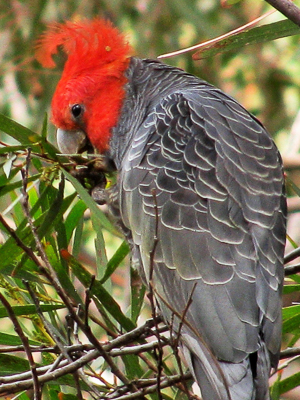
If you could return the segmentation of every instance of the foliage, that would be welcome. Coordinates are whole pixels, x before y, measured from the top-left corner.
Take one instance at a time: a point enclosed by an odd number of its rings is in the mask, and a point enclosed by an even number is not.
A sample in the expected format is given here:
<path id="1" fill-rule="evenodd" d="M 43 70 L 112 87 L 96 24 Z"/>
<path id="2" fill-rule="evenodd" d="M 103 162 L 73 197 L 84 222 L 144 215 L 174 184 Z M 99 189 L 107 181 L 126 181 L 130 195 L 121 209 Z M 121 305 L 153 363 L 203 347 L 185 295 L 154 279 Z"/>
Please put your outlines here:
<path id="1" fill-rule="evenodd" d="M 113 19 L 121 29 L 125 30 L 139 55 L 152 57 L 214 37 L 249 21 L 264 11 L 264 5 L 245 0 L 222 9 L 218 0 L 157 1 L 152 0 L 132 1 L 107 0 L 83 2 L 76 0 L 35 0 L 19 2 L 11 0 L 2 13 L 1 39 L 10 45 L 2 47 L 0 102 L 3 112 L 0 116 L 1 143 L 0 150 L 0 232 L 1 236 L 0 259 L 0 317 L 2 321 L 0 336 L 0 396 L 14 396 L 17 392 L 20 399 L 27 400 L 41 391 L 43 399 L 113 398 L 120 399 L 148 398 L 183 399 L 190 395 L 191 377 L 179 360 L 177 349 L 178 337 L 170 334 L 155 312 L 154 301 L 151 294 L 144 300 L 145 291 L 134 269 L 129 268 L 128 247 L 108 217 L 105 206 L 98 208 L 86 190 L 71 173 L 74 168 L 83 169 L 94 160 L 83 157 L 67 158 L 61 155 L 53 145 L 53 127 L 47 125 L 46 110 L 59 75 L 57 71 L 43 71 L 33 59 L 33 43 L 48 21 L 84 16 L 89 17 L 104 14 Z M 300 105 L 296 95 L 300 74 L 298 62 L 298 36 L 262 45 L 254 45 L 240 51 L 241 42 L 237 41 L 235 47 L 215 57 L 201 61 L 200 67 L 191 61 L 191 54 L 174 58 L 171 62 L 199 75 L 228 91 L 264 120 L 273 132 L 285 136 L 292 117 Z M 296 346 L 300 338 L 300 307 L 289 304 L 283 311 L 284 344 L 282 369 L 273 379 L 272 393 L 274 400 L 299 385 L 299 373 L 292 372 L 300 353 Z M 286 296 L 295 296 L 300 289 L 299 266 L 287 267 Z M 287 262 L 294 261 L 300 254 L 295 243 L 295 252 L 287 257 Z M 300 195 L 297 187 L 290 182 L 290 188 Z M 293 101 L 283 101 L 289 95 Z"/>

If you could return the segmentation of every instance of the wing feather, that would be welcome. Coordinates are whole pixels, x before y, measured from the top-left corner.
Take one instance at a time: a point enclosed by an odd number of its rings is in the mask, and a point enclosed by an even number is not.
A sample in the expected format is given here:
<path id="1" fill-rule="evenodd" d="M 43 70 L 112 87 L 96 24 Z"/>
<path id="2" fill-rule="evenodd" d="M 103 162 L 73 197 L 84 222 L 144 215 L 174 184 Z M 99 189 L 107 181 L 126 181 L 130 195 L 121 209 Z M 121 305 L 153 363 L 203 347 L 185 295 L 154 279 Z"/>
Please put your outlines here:
<path id="1" fill-rule="evenodd" d="M 233 100 L 210 86 L 202 85 L 186 92 L 182 91 L 165 96 L 155 107 L 134 137 L 132 145 L 125 157 L 120 179 L 121 211 L 124 222 L 132 231 L 133 241 L 138 248 L 145 277 L 149 276 L 149 254 L 153 247 L 155 231 L 158 227 L 158 243 L 155 254 L 154 267 L 154 277 L 157 292 L 166 302 L 160 304 L 166 319 L 171 320 L 172 309 L 183 313 L 193 286 L 197 285 L 186 318 L 193 330 L 186 329 L 195 338 L 200 334 L 218 359 L 240 363 L 249 353 L 258 351 L 260 344 L 260 332 L 264 334 L 267 348 L 274 353 L 278 352 L 280 341 L 280 287 L 282 283 L 282 259 L 284 240 L 284 211 L 283 182 L 280 157 L 272 140 L 259 122 Z"/>

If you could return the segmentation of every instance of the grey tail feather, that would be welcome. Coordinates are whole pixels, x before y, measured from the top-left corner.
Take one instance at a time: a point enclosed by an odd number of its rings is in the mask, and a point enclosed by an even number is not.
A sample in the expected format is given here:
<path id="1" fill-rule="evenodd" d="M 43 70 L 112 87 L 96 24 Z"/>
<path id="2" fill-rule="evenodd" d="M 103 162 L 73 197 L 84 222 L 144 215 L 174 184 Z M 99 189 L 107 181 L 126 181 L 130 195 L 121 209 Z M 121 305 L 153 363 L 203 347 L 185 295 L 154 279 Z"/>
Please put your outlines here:
<path id="1" fill-rule="evenodd" d="M 238 363 L 233 363 L 218 361 L 212 355 L 206 347 L 194 338 L 187 334 L 182 334 L 184 356 L 195 379 L 200 387 L 203 400 L 270 400 L 268 381 L 270 368 L 269 357 L 264 343 L 262 342 L 258 352 Z"/>

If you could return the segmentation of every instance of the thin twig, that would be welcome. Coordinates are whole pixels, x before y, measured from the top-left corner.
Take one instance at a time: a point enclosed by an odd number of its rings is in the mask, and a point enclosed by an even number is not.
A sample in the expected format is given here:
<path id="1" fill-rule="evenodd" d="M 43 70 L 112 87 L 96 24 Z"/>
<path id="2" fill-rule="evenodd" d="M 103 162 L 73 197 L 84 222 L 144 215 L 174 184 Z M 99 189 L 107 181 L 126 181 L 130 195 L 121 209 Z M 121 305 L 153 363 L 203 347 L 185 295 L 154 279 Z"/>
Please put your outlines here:
<path id="1" fill-rule="evenodd" d="M 45 269 L 41 264 L 40 269 L 55 288 L 74 319 L 77 323 L 82 322 L 74 310 L 68 296 L 65 292 L 57 278 L 56 274 L 47 256 L 40 240 L 35 226 L 32 219 L 29 208 L 29 199 L 27 189 L 28 172 L 30 161 L 30 151 L 28 154 L 26 161 L 26 169 L 20 171 L 22 172 L 23 190 L 23 209 L 29 224 L 39 254 L 46 267 Z M 50 327 L 50 325 L 44 317 L 39 307 L 39 302 L 34 293 L 28 284 L 28 289 L 44 323 L 45 327 L 47 326 L 50 331 L 54 331 Z M 79 373 L 82 379 L 92 390 L 98 398 L 100 394 L 96 388 L 92 385 L 80 371 L 75 371 L 74 374 Z M 69 354 L 65 350 L 65 346 L 59 339 L 55 342 L 65 357 L 71 361 Z M 59 186 L 59 192 L 63 194 L 64 188 L 64 179 L 62 179 Z M 81 390 L 79 394 L 79 399 L 82 400 Z M 75 381 L 77 379 L 75 375 Z M 58 339 L 57 334 L 56 337 Z"/>
<path id="2" fill-rule="evenodd" d="M 2 303 L 7 311 L 10 318 L 14 326 L 16 332 L 23 344 L 25 352 L 27 356 L 30 367 L 32 379 L 34 394 L 34 400 L 41 400 L 41 392 L 40 385 L 37 374 L 36 369 L 36 365 L 33 358 L 30 348 L 28 339 L 25 335 L 17 319 L 11 306 L 4 296 L 0 292 L 0 299 Z"/>
<path id="3" fill-rule="evenodd" d="M 38 250 L 41 257 L 47 268 L 44 268 L 41 264 L 39 267 L 42 272 L 53 286 L 63 301 L 72 317 L 78 324 L 82 330 L 86 335 L 90 341 L 95 347 L 111 368 L 113 374 L 114 374 L 126 385 L 130 385 L 129 381 L 126 377 L 114 363 L 109 355 L 103 350 L 101 345 L 96 338 L 92 333 L 89 327 L 86 327 L 84 322 L 82 321 L 74 310 L 73 306 L 70 301 L 68 296 L 60 284 L 46 254 L 37 234 L 36 230 L 27 207 L 25 207 L 26 216 L 28 219 L 35 241 Z"/>
<path id="4" fill-rule="evenodd" d="M 51 325 L 44 316 L 44 315 L 40 307 L 39 301 L 35 294 L 30 285 L 27 281 L 22 281 L 26 286 L 29 293 L 36 307 L 38 313 L 48 334 L 52 337 L 64 358 L 71 362 L 72 362 L 72 358 L 69 353 L 66 349 L 65 345 L 61 339 L 58 335 L 54 330 Z M 76 384 L 77 380 L 78 382 L 78 378 L 77 374 L 79 373 L 83 381 L 93 390 L 93 387 L 83 374 L 79 371 L 74 371 L 73 376 Z M 79 400 L 83 400 L 81 392 L 77 390 L 77 395 Z M 50 373 L 54 367 L 46 373 Z M 101 393 L 97 392 L 95 393 L 98 395 Z"/>
<path id="5" fill-rule="evenodd" d="M 190 331 L 194 333 L 195 336 L 202 345 L 210 355 L 211 359 L 214 363 L 215 367 L 217 368 L 220 375 L 224 384 L 226 391 L 230 399 L 230 394 L 227 382 L 223 371 L 220 366 L 218 361 L 215 356 L 209 348 L 201 335 L 199 331 L 198 331 L 187 321 L 185 321 L 185 325 L 189 328 Z M 158 298 L 164 303 L 166 307 L 168 307 L 173 314 L 178 317 L 179 321 L 181 317 L 181 316 L 179 312 L 176 310 L 155 290 L 155 293 Z"/>
<path id="6" fill-rule="evenodd" d="M 142 352 L 144 352 L 156 349 L 160 344 L 157 339 L 157 341 L 152 342 L 141 345 L 125 347 L 121 349 L 113 349 L 108 353 L 113 357 L 126 355 L 133 354 L 139 354 Z M 163 346 L 164 346 L 168 345 L 167 344 L 166 342 Z"/>
<path id="7" fill-rule="evenodd" d="M 74 372 L 99 357 L 99 352 L 96 350 L 92 350 L 78 359 L 62 367 L 55 370 L 48 374 L 45 374 L 39 377 L 39 381 L 40 385 L 58 379 L 58 378 Z M 0 385 L 0 394 L 10 393 L 9 394 L 18 392 L 22 390 L 29 389 L 33 387 L 33 379 L 24 379 L 26 380 L 16 381 L 11 383 L 5 384 Z"/>
<path id="8" fill-rule="evenodd" d="M 3 226 L 5 229 L 15 241 L 16 243 L 28 256 L 36 265 L 36 266 L 40 268 L 41 266 L 41 264 L 39 260 L 34 253 L 32 249 L 26 246 L 23 242 L 18 236 L 12 228 L 10 227 L 0 213 L 0 222 Z"/>
<path id="9" fill-rule="evenodd" d="M 1 390 L 3 384 L 7 384 L 12 383 L 16 384 L 17 382 L 27 380 L 32 378 L 32 376 L 31 371 L 27 371 L 21 373 L 5 376 L 1 376 L 0 379 L 0 388 Z M 46 375 L 49 370 L 54 369 L 53 367 L 55 363 L 56 367 L 54 368 L 57 368 L 57 360 L 52 364 L 46 366 L 38 367 L 37 366 L 36 371 L 38 376 L 45 374 Z M 59 368 L 66 367 L 64 366 L 68 365 L 68 360 L 62 360 L 64 361 L 60 362 Z M 31 386 L 32 388 L 33 383 L 33 381 Z"/>
<path id="10" fill-rule="evenodd" d="M 284 263 L 286 264 L 294 260 L 299 257 L 300 257 L 300 247 L 299 247 L 295 249 L 289 253 L 284 257 Z"/>
<path id="11" fill-rule="evenodd" d="M 74 345 L 65 346 L 66 351 L 70 353 L 75 353 L 92 350 L 94 347 L 90 344 L 72 344 Z M 45 352 L 50 353 L 59 354 L 60 352 L 57 346 L 53 346 L 47 347 L 43 345 L 44 346 L 30 346 L 30 349 L 32 353 L 40 352 L 41 353 Z M 0 347 L 0 353 L 6 353 L 13 352 L 24 351 L 24 346 L 20 345 L 18 346 L 10 346 Z"/>
<path id="12" fill-rule="evenodd" d="M 300 347 L 296 347 L 294 348 L 289 348 L 280 352 L 280 359 L 285 359 L 291 357 L 299 356 L 300 354 Z"/>
<path id="13" fill-rule="evenodd" d="M 286 266 L 284 269 L 285 273 L 285 276 L 288 276 L 296 274 L 300 272 L 300 264 L 297 264 L 295 265 Z"/>
<path id="14" fill-rule="evenodd" d="M 167 387 L 171 387 L 180 382 L 184 379 L 184 380 L 188 380 L 192 379 L 192 377 L 191 373 L 186 373 L 184 376 L 180 375 L 176 375 L 162 378 L 160 384 L 160 388 L 162 389 Z M 139 398 L 140 394 L 138 393 L 133 393 L 126 395 L 117 397 L 113 397 L 107 396 L 107 398 L 112 398 L 115 400 L 133 400 Z M 157 386 L 158 385 L 154 384 L 140 391 L 143 395 L 153 393 L 157 391 Z"/>

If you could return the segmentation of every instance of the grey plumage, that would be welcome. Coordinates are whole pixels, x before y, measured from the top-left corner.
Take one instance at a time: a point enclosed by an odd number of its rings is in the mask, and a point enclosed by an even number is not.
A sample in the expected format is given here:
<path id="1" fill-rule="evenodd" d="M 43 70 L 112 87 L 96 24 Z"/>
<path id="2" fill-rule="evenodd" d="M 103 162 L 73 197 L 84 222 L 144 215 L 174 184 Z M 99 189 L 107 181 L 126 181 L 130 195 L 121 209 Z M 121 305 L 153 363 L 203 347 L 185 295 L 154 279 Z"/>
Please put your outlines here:
<path id="1" fill-rule="evenodd" d="M 186 360 L 200 386 L 204 400 L 269 400 L 268 381 L 270 369 L 277 366 L 281 337 L 281 291 L 283 279 L 283 262 L 286 210 L 282 169 L 280 156 L 272 140 L 261 124 L 233 99 L 214 87 L 180 70 L 155 61 L 133 58 L 127 73 L 126 97 L 118 124 L 113 130 L 109 155 L 119 172 L 117 203 L 112 206 L 119 211 L 123 229 L 132 245 L 133 256 L 146 283 L 149 279 L 150 253 L 153 248 L 156 227 L 158 231 L 158 242 L 154 257 L 153 282 L 163 316 L 169 323 L 173 320 L 172 311 L 182 315 L 193 291 L 191 304 L 186 313 L 186 324 L 182 327 L 181 336 Z M 178 330 L 179 317 L 174 317 L 174 328 Z"/>

